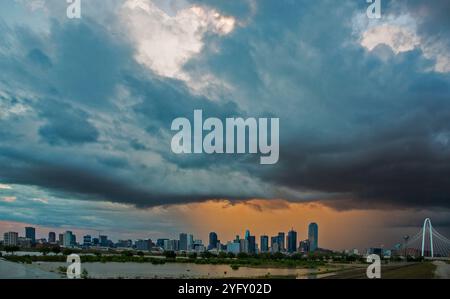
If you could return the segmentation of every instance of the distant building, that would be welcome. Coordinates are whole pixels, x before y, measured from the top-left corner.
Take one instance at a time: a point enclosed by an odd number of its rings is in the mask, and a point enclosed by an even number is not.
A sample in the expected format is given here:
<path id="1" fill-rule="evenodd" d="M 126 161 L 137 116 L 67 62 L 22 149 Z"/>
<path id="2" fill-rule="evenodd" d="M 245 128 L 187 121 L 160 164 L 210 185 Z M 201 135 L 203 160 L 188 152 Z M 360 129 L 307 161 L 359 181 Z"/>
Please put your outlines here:
<path id="1" fill-rule="evenodd" d="M 100 247 L 109 247 L 108 237 L 105 235 L 100 235 L 99 238 L 99 243 Z"/>
<path id="2" fill-rule="evenodd" d="M 85 235 L 83 238 L 83 245 L 84 247 L 88 247 L 92 246 L 92 240 L 91 235 Z"/>
<path id="3" fill-rule="evenodd" d="M 185 233 L 180 233 L 179 238 L 179 243 L 180 251 L 188 251 L 188 235 Z"/>
<path id="4" fill-rule="evenodd" d="M 275 236 L 271 237 L 271 252 L 274 253 L 275 253 L 280 251 L 279 240 L 279 236 Z"/>
<path id="5" fill-rule="evenodd" d="M 179 240 L 171 240 L 171 246 L 173 251 L 179 251 Z"/>
<path id="6" fill-rule="evenodd" d="M 249 240 L 247 239 L 240 239 L 240 252 L 245 253 L 249 253 Z"/>
<path id="7" fill-rule="evenodd" d="M 239 242 L 233 241 L 235 242 L 228 242 L 226 246 L 226 250 L 228 253 L 239 254 L 240 252 L 240 240 Z"/>
<path id="8" fill-rule="evenodd" d="M 92 244 L 93 246 L 97 246 L 101 243 L 100 242 L 99 238 L 93 238 L 92 240 Z"/>
<path id="9" fill-rule="evenodd" d="M 292 229 L 292 230 L 288 232 L 287 242 L 288 240 L 288 245 L 287 249 L 289 253 L 293 253 L 297 251 L 297 232 Z"/>
<path id="10" fill-rule="evenodd" d="M 247 237 L 248 245 L 248 253 L 251 254 L 256 254 L 256 237 L 251 235 Z"/>
<path id="11" fill-rule="evenodd" d="M 164 241 L 162 248 L 166 251 L 179 251 L 179 240 L 175 240 L 163 239 Z"/>
<path id="12" fill-rule="evenodd" d="M 111 240 L 107 240 L 107 246 L 105 247 L 110 248 L 114 248 L 114 242 Z"/>
<path id="13" fill-rule="evenodd" d="M 162 248 L 166 251 L 171 251 L 173 250 L 172 245 L 172 244 L 169 239 L 164 239 L 163 242 L 164 242 Z"/>
<path id="14" fill-rule="evenodd" d="M 201 240 L 195 240 L 193 246 L 193 250 L 198 253 L 200 253 L 206 251 L 206 247 L 202 244 Z"/>
<path id="15" fill-rule="evenodd" d="M 116 247 L 121 248 L 131 248 L 133 244 L 132 240 L 120 240 L 116 243 Z"/>
<path id="16" fill-rule="evenodd" d="M 59 234 L 58 237 L 58 244 L 62 246 L 64 242 L 64 234 Z"/>
<path id="17" fill-rule="evenodd" d="M 71 239 L 71 246 L 75 246 L 77 245 L 77 241 L 76 236 L 75 234 L 72 234 Z"/>
<path id="18" fill-rule="evenodd" d="M 157 239 L 156 246 L 161 248 L 165 249 L 165 244 L 167 240 L 167 242 L 170 240 L 166 239 Z"/>
<path id="19" fill-rule="evenodd" d="M 299 251 L 303 253 L 308 253 L 310 251 L 309 240 L 303 240 L 302 242 L 301 240 L 299 247 Z"/>
<path id="20" fill-rule="evenodd" d="M 46 239 L 44 238 L 39 238 L 41 239 L 36 239 L 35 243 L 40 245 L 44 245 L 48 244 Z"/>
<path id="21" fill-rule="evenodd" d="M 152 246 L 152 242 L 149 238 L 148 240 L 137 240 L 135 243 L 136 250 L 143 251 L 147 251 L 151 250 Z"/>
<path id="22" fill-rule="evenodd" d="M 188 237 L 188 251 L 192 250 L 194 245 L 194 237 L 191 233 Z"/>
<path id="23" fill-rule="evenodd" d="M 374 254 L 381 256 L 380 257 L 384 256 L 384 252 L 383 248 L 369 248 L 367 251 L 368 256 L 369 255 Z"/>
<path id="24" fill-rule="evenodd" d="M 72 235 L 73 235 L 71 231 L 66 231 L 63 236 L 63 244 L 61 244 L 65 247 L 72 247 L 73 245 L 72 246 L 73 239 Z"/>
<path id="25" fill-rule="evenodd" d="M 18 244 L 18 233 L 16 232 L 7 232 L 5 233 L 4 234 L 4 243 L 3 241 L 4 246 L 17 246 Z"/>
<path id="26" fill-rule="evenodd" d="M 33 244 L 36 242 L 36 231 L 34 227 L 25 227 L 25 237 L 29 239 L 30 239 Z"/>
<path id="27" fill-rule="evenodd" d="M 32 243 L 31 239 L 24 237 L 19 237 L 17 242 L 19 243 L 17 245 L 21 247 L 22 248 L 30 248 L 32 247 Z"/>
<path id="28" fill-rule="evenodd" d="M 285 246 L 285 233 L 283 232 L 279 232 L 278 236 L 278 240 L 279 250 L 281 251 L 285 251 L 286 247 Z"/>
<path id="29" fill-rule="evenodd" d="M 271 253 L 276 253 L 280 252 L 280 250 L 278 242 L 275 242 L 271 247 Z"/>
<path id="30" fill-rule="evenodd" d="M 359 250 L 355 248 L 351 249 L 350 250 L 348 249 L 344 250 L 344 253 L 348 255 L 359 255 Z"/>
<path id="31" fill-rule="evenodd" d="M 215 249 L 217 248 L 218 238 L 217 233 L 215 232 L 211 232 L 209 235 L 209 241 L 208 250 Z"/>
<path id="32" fill-rule="evenodd" d="M 48 242 L 51 244 L 55 244 L 56 242 L 56 233 L 54 232 L 49 232 L 48 238 Z"/>
<path id="33" fill-rule="evenodd" d="M 262 253 L 266 253 L 269 252 L 269 237 L 265 235 L 262 235 L 260 238 L 260 249 Z"/>
<path id="34" fill-rule="evenodd" d="M 308 229 L 308 237 L 310 249 L 309 251 L 312 252 L 316 251 L 319 247 L 318 246 L 318 225 L 315 223 L 310 223 Z"/>
<path id="35" fill-rule="evenodd" d="M 249 239 L 248 238 L 250 235 L 250 231 L 248 230 L 246 230 L 245 235 L 245 239 Z"/>

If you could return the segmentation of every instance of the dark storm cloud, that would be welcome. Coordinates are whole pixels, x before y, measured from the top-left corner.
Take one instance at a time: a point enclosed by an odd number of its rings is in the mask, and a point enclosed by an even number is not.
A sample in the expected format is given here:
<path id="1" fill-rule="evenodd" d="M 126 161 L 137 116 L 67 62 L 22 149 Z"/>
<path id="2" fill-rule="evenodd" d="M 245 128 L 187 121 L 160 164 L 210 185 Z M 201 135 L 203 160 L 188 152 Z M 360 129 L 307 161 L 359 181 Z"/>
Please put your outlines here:
<path id="1" fill-rule="evenodd" d="M 299 190 L 318 190 L 343 194 L 329 204 L 339 208 L 370 207 L 374 208 L 391 205 L 412 206 L 449 206 L 450 187 L 449 116 L 450 103 L 449 74 L 423 73 L 419 68 L 433 63 L 423 58 L 423 53 L 417 50 L 396 55 L 392 53 L 388 65 L 375 56 L 369 55 L 360 48 L 342 46 L 342 42 L 352 34 L 341 20 L 350 15 L 345 4 L 341 6 L 330 3 L 308 5 L 300 1 L 272 4 L 260 1 L 254 23 L 234 35 L 234 39 L 222 42 L 222 53 L 208 58 L 207 63 L 216 74 L 242 88 L 244 93 L 258 99 L 259 105 L 264 105 L 264 97 L 257 90 L 264 90 L 270 94 L 267 103 L 282 120 L 280 163 L 272 168 L 260 172 L 265 181 Z M 316 54 L 314 61 L 304 59 L 309 53 L 303 50 L 295 38 L 311 47 L 306 49 Z M 272 86 L 265 86 L 255 73 L 273 76 Z M 294 90 L 270 91 L 279 81 Z M 434 19 L 436 28 L 444 27 L 448 29 L 444 19 Z M 278 109 L 277 102 L 292 107 L 293 111 Z M 283 18 L 273 16 L 281 10 L 271 8 L 281 5 Z M 265 39 L 258 36 L 260 31 L 266 32 Z M 239 52 L 247 53 L 230 60 Z M 431 22 L 433 15 L 426 18 Z"/>
<path id="2" fill-rule="evenodd" d="M 153 206 L 228 197 L 232 194 L 237 199 L 241 198 L 238 192 L 223 192 L 194 191 L 187 193 L 174 189 L 171 182 L 161 183 L 168 170 L 153 168 L 143 164 L 134 165 L 127 160 L 131 150 L 159 153 L 167 161 L 183 168 L 201 168 L 199 157 L 189 157 L 179 160 L 170 152 L 170 139 L 162 135 L 172 134 L 169 128 L 173 119 L 182 116 L 191 117 L 195 108 L 203 109 L 206 116 L 219 116 L 241 115 L 233 102 L 215 103 L 204 97 L 192 95 L 184 84 L 176 80 L 164 80 L 135 64 L 127 46 L 112 44 L 110 34 L 99 25 L 87 19 L 87 24 L 65 24 L 52 23 L 52 34 L 46 43 L 29 31 L 17 50 L 18 56 L 23 52 L 31 63 L 38 65 L 37 69 L 16 62 L 16 57 L 2 57 L 5 65 L 14 66 L 13 76 L 28 72 L 29 81 L 22 80 L 18 82 L 34 92 L 32 100 L 23 97 L 15 98 L 9 93 L 2 97 L 3 103 L 10 102 L 6 108 L 11 110 L 14 103 L 26 105 L 30 110 L 24 114 L 14 115 L 0 121 L 4 125 L 0 131 L 6 143 L 1 144 L 0 151 L 1 170 L 0 177 L 3 183 L 40 186 L 62 197 L 76 197 L 81 199 L 102 200 L 134 204 L 138 206 Z M 122 113 L 112 100 L 118 84 L 127 87 L 130 93 L 126 101 L 141 100 L 132 106 L 131 117 L 150 136 L 159 138 L 159 145 L 153 147 L 134 137 L 124 148 L 108 131 L 101 142 L 101 134 L 95 123 L 102 125 L 98 115 L 104 120 L 112 122 L 113 129 L 121 124 Z M 52 57 L 45 53 L 44 43 L 56 44 Z M 38 133 L 40 143 L 36 144 L 28 138 L 34 129 Z M 25 128 L 36 118 L 39 125 L 30 130 Z M 17 31 L 9 30 L 10 35 L 17 36 Z M 100 147 L 86 150 L 87 145 Z M 39 40 L 36 44 L 27 42 L 34 39 Z M 37 43 L 42 45 L 42 49 L 35 48 Z M 139 173 L 144 173 L 145 179 L 139 177 Z M 41 68 L 45 66 L 45 73 Z"/>
<path id="3" fill-rule="evenodd" d="M 45 107 L 41 107 L 42 111 L 40 115 L 42 119 L 46 119 L 47 123 L 40 128 L 39 131 L 40 136 L 47 142 L 51 144 L 55 144 L 66 143 L 71 144 L 76 143 L 95 142 L 97 139 L 99 134 L 95 127 L 87 121 L 88 114 L 81 110 L 74 108 L 69 105 L 55 101 L 45 100 Z"/>
<path id="4" fill-rule="evenodd" d="M 158 76 L 134 60 L 135 51 L 125 36 L 112 35 L 107 27 L 87 17 L 81 22 L 52 22 L 49 37 L 44 37 L 25 28 L 12 29 L 4 25 L 0 28 L 8 41 L 16 41 L 14 55 L 0 46 L 1 85 L 11 87 L 0 99 L 6 116 L 0 119 L 0 136 L 4 138 L 0 146 L 0 182 L 39 186 L 65 196 L 96 200 L 108 200 L 145 206 L 180 203 L 219 198 L 241 199 L 282 197 L 291 200 L 306 200 L 302 192 L 314 191 L 338 195 L 325 202 L 336 208 L 407 206 L 450 208 L 450 74 L 427 71 L 435 63 L 418 49 L 397 54 L 382 44 L 372 53 L 361 47 L 351 25 L 353 14 L 365 12 L 365 3 L 329 1 L 256 1 L 256 9 L 247 1 L 207 2 L 224 14 L 236 16 L 242 23 L 228 36 L 204 36 L 205 48 L 183 67 L 194 80 L 205 70 L 233 88 L 215 101 L 195 93 L 182 81 Z M 280 162 L 273 166 L 261 166 L 252 156 L 177 156 L 170 152 L 170 124 L 177 116 L 192 118 L 194 109 L 203 109 L 205 117 L 280 117 Z M 440 35 L 431 28 L 449 28 L 443 12 L 431 9 L 426 16 L 418 15 L 418 33 L 428 34 L 427 41 Z M 422 6 L 411 0 L 408 8 L 413 14 Z M 20 110 L 20 104 L 29 107 L 26 113 Z M 382 60 L 376 51 L 385 53 Z M 442 11 L 446 4 L 439 2 Z M 35 142 L 33 132 L 39 136 Z"/>
<path id="5" fill-rule="evenodd" d="M 124 181 L 119 177 L 112 174 L 108 174 L 109 167 L 102 167 L 99 165 L 82 167 L 72 164 L 68 161 L 59 164 L 54 161 L 46 160 L 43 158 L 31 157 L 26 153 L 8 148 L 0 148 L 1 157 L 0 162 L 5 166 L 0 169 L 0 175 L 4 183 L 31 185 L 39 186 L 54 191 L 53 194 L 62 198 L 68 198 L 75 197 L 79 199 L 90 200 L 111 201 L 115 202 L 132 204 L 141 207 L 175 204 L 186 202 L 207 200 L 211 198 L 224 198 L 225 194 L 210 194 L 206 195 L 198 194 L 184 195 L 169 191 L 170 186 L 160 186 L 162 188 L 153 192 L 135 185 L 130 181 Z M 125 164 L 116 164 L 112 167 L 126 167 Z M 104 164 L 111 166 L 110 161 Z"/>

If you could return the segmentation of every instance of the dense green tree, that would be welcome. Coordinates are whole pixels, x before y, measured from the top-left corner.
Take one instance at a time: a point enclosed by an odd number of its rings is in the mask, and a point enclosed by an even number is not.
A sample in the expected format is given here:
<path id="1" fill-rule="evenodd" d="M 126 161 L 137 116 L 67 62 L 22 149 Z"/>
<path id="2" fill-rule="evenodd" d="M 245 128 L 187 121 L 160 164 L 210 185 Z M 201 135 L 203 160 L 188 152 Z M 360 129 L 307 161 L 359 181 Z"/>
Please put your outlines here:
<path id="1" fill-rule="evenodd" d="M 9 253 L 14 254 L 14 252 L 16 252 L 20 250 L 20 247 L 16 246 L 5 246 L 4 249 L 5 252 Z"/>
<path id="2" fill-rule="evenodd" d="M 169 259 L 175 259 L 176 257 L 176 253 L 173 251 L 165 251 L 164 254 L 165 257 Z"/>

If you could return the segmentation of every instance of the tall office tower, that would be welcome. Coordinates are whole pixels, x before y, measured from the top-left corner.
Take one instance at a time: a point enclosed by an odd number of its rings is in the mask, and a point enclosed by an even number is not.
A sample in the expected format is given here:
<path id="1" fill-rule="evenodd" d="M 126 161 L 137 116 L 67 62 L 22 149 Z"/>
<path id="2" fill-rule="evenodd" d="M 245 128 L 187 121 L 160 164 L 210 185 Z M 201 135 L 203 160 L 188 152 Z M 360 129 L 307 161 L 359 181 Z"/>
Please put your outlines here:
<path id="1" fill-rule="evenodd" d="M 213 232 L 212 231 L 209 235 L 209 243 L 208 250 L 214 249 L 217 248 L 218 238 L 217 233 Z"/>
<path id="2" fill-rule="evenodd" d="M 25 227 L 25 237 L 31 240 L 31 241 L 33 245 L 36 241 L 36 231 L 34 227 Z"/>
<path id="3" fill-rule="evenodd" d="M 247 240 L 248 242 L 248 253 L 251 254 L 255 254 L 256 252 L 256 240 L 255 236 L 253 236 L 249 235 Z"/>
<path id="4" fill-rule="evenodd" d="M 194 237 L 191 233 L 188 237 L 188 251 L 193 249 L 194 243 Z"/>
<path id="5" fill-rule="evenodd" d="M 17 246 L 18 244 L 18 238 L 19 240 L 18 233 L 16 232 L 7 232 L 5 233 L 4 234 L 4 243 L 2 243 L 6 246 Z"/>
<path id="6" fill-rule="evenodd" d="M 271 244 L 270 242 L 271 252 L 273 253 L 278 252 L 280 250 L 279 245 L 279 238 L 278 236 L 274 236 L 272 237 L 271 238 Z"/>
<path id="7" fill-rule="evenodd" d="M 67 231 L 64 233 L 63 240 L 63 244 L 61 244 L 65 247 L 72 247 L 73 237 L 72 238 L 72 233 L 71 231 Z"/>
<path id="8" fill-rule="evenodd" d="M 171 246 L 172 246 L 172 242 L 168 239 L 164 239 L 163 242 L 163 246 L 162 248 L 166 251 L 171 251 L 173 250 Z"/>
<path id="9" fill-rule="evenodd" d="M 249 253 L 249 240 L 247 239 L 241 239 L 240 242 L 240 252 L 245 253 Z"/>
<path id="10" fill-rule="evenodd" d="M 281 251 L 285 251 L 285 233 L 283 232 L 279 232 L 278 236 L 278 240 L 279 250 Z"/>
<path id="11" fill-rule="evenodd" d="M 292 253 L 297 251 L 297 232 L 292 229 L 292 230 L 288 232 L 287 242 L 288 244 L 287 249 L 289 253 Z"/>
<path id="12" fill-rule="evenodd" d="M 58 245 L 61 245 L 62 246 L 64 242 L 64 234 L 59 234 L 58 237 Z"/>
<path id="13" fill-rule="evenodd" d="M 56 233 L 54 232 L 49 232 L 48 238 L 48 242 L 51 244 L 55 244 L 56 242 Z"/>
<path id="14" fill-rule="evenodd" d="M 245 235 L 245 239 L 247 240 L 250 235 L 250 231 L 248 230 L 246 230 Z"/>
<path id="15" fill-rule="evenodd" d="M 310 252 L 313 252 L 318 249 L 318 225 L 315 223 L 311 223 L 310 225 L 309 223 L 308 234 L 309 246 Z"/>
<path id="16" fill-rule="evenodd" d="M 180 251 L 187 251 L 188 249 L 188 235 L 185 233 L 180 233 L 179 238 L 179 243 Z"/>
<path id="17" fill-rule="evenodd" d="M 269 250 L 269 237 L 265 235 L 262 235 L 260 238 L 260 244 L 261 252 L 263 253 L 267 253 Z"/>

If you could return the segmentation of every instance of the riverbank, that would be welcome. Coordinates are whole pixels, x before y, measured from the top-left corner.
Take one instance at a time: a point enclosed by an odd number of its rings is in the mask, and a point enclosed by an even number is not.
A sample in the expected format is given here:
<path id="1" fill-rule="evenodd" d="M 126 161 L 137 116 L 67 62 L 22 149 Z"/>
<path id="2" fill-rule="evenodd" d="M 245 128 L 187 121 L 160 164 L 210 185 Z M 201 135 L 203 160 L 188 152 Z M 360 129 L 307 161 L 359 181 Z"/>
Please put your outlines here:
<path id="1" fill-rule="evenodd" d="M 1 258 L 0 259 L 0 279 L 60 279 L 65 277 L 59 274 L 50 272 L 39 268 L 33 265 L 15 263 L 7 261 Z"/>

